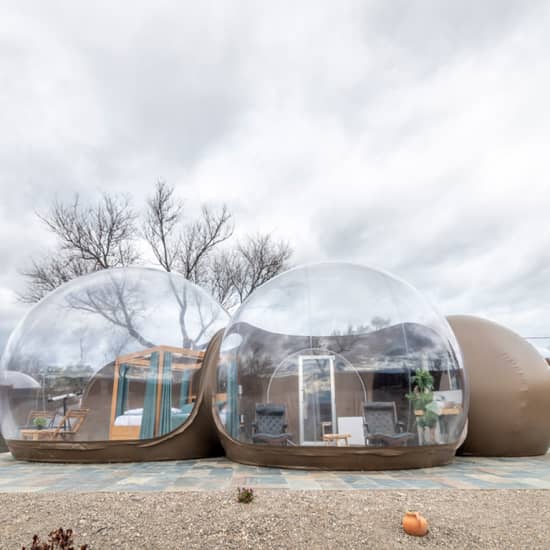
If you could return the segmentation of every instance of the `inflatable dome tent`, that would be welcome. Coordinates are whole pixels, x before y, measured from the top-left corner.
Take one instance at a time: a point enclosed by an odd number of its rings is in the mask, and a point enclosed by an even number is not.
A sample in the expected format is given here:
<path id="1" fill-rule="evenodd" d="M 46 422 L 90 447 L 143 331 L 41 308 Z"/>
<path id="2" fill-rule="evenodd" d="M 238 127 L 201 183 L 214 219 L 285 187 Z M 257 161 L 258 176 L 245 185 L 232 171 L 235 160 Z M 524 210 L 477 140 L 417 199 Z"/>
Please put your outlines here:
<path id="1" fill-rule="evenodd" d="M 12 401 L 18 401 L 26 399 L 30 396 L 34 395 L 39 385 L 37 381 L 26 374 L 14 371 L 0 371 L 0 427 L 1 421 L 5 414 L 3 409 L 8 400 L 3 398 L 10 392 Z M 0 431 L 0 452 L 4 452 L 8 450 L 3 437 Z"/>
<path id="2" fill-rule="evenodd" d="M 470 402 L 468 432 L 460 453 L 482 456 L 526 456 L 546 454 L 550 444 L 550 367 L 536 349 L 523 338 L 509 329 L 488 320 L 472 316 L 459 315 L 447 317 L 455 333 L 463 353 L 464 363 L 470 384 Z"/>
<path id="3" fill-rule="evenodd" d="M 255 291 L 234 315 L 222 338 L 218 337 L 214 343 L 219 352 L 215 394 L 212 405 L 216 424 L 227 456 L 236 461 L 257 465 L 299 468 L 355 469 L 387 469 L 423 467 L 445 464 L 452 460 L 465 427 L 468 399 L 459 348 L 448 324 L 422 297 L 414 288 L 386 273 L 356 265 L 341 263 L 322 263 L 293 269 L 276 277 Z"/>
<path id="4" fill-rule="evenodd" d="M 229 316 L 208 294 L 179 275 L 148 268 L 122 268 L 102 271 L 79 278 L 63 285 L 32 308 L 10 336 L 0 364 L 0 385 L 2 380 L 2 432 L 13 455 L 26 460 L 97 462 L 196 458 L 221 452 L 211 420 L 211 398 L 206 392 L 203 363 L 208 354 L 207 346 L 215 333 L 227 325 Z M 15 378 L 33 381 L 23 390 L 11 383 Z"/>

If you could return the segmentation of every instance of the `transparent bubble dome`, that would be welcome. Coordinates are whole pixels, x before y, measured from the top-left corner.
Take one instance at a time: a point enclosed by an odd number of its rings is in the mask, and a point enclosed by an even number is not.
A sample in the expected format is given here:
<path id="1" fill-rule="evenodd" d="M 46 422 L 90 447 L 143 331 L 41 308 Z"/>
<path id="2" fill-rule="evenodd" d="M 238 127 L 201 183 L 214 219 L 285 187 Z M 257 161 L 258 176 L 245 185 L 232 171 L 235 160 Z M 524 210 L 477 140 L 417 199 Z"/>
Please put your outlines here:
<path id="1" fill-rule="evenodd" d="M 294 446 L 326 445 L 384 447 L 458 444 L 465 425 L 468 401 L 460 351 L 453 333 L 446 320 L 410 285 L 384 272 L 358 265 L 343 263 L 322 263 L 296 268 L 276 277 L 255 291 L 233 316 L 221 343 L 214 408 L 228 436 L 243 443 Z"/>
<path id="2" fill-rule="evenodd" d="M 155 438 L 174 429 L 185 422 L 193 409 L 199 372 L 206 347 L 214 333 L 228 324 L 228 315 L 217 302 L 204 291 L 179 275 L 154 269 L 136 267 L 101 271 L 69 282 L 47 296 L 30 310 L 10 336 L 0 364 L 0 386 L 2 398 L 2 431 L 6 439 L 73 441 L 131 440 Z"/>

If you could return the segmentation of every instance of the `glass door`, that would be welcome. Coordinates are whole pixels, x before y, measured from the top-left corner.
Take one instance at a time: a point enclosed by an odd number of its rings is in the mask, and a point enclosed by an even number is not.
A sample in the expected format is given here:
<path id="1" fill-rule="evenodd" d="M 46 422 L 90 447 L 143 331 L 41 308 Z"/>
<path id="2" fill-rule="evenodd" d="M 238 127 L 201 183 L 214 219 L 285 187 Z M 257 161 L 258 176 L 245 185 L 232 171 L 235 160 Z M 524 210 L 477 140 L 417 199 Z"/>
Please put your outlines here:
<path id="1" fill-rule="evenodd" d="M 323 443 L 323 433 L 336 433 L 336 420 L 334 386 L 334 362 L 332 356 L 300 356 L 299 363 L 299 413 L 300 445 L 318 445 Z"/>

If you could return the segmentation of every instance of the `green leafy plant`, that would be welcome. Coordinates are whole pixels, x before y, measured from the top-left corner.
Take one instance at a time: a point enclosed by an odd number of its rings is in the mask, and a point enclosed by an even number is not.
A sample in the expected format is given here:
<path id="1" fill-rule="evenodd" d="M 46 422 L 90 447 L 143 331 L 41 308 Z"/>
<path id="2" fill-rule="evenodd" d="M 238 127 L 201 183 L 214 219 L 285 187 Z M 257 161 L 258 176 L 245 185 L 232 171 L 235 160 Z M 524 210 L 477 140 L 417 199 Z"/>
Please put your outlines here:
<path id="1" fill-rule="evenodd" d="M 48 542 L 41 542 L 39 536 L 35 534 L 32 539 L 32 543 L 28 550 L 75 550 L 73 536 L 74 534 L 72 529 L 64 529 L 60 527 L 51 531 L 48 536 Z M 89 550 L 89 544 L 84 544 L 79 546 L 79 550 Z M 27 550 L 24 545 L 21 550 Z"/>
<path id="2" fill-rule="evenodd" d="M 421 428 L 434 428 L 437 423 L 439 417 L 437 413 L 432 410 L 427 409 L 422 416 L 417 419 L 417 425 Z"/>
<path id="3" fill-rule="evenodd" d="M 239 487 L 237 490 L 237 498 L 238 502 L 243 503 L 248 503 L 252 502 L 255 496 L 252 488 Z"/>
<path id="4" fill-rule="evenodd" d="M 413 382 L 420 392 L 429 392 L 433 391 L 433 377 L 430 372 L 426 369 L 418 369 L 412 379 Z"/>
<path id="5" fill-rule="evenodd" d="M 425 411 L 429 405 L 433 402 L 433 377 L 427 369 L 418 369 L 412 379 L 414 386 L 413 391 L 406 394 L 406 398 L 412 402 L 415 410 Z"/>
<path id="6" fill-rule="evenodd" d="M 428 405 L 433 402 L 433 392 L 426 392 L 422 393 L 416 390 L 405 395 L 413 404 L 414 410 L 425 411 Z"/>
<path id="7" fill-rule="evenodd" d="M 47 427 L 49 423 L 48 419 L 44 417 L 39 416 L 35 418 L 34 418 L 32 422 L 32 423 L 38 430 L 43 429 Z"/>
<path id="8" fill-rule="evenodd" d="M 439 416 L 437 410 L 437 405 L 434 401 L 433 396 L 433 377 L 427 369 L 418 369 L 412 379 L 414 386 L 412 392 L 406 394 L 406 398 L 412 402 L 414 410 L 421 412 L 416 419 L 417 426 L 423 431 L 425 427 L 430 430 L 431 434 L 429 437 L 432 444 L 435 440 L 435 435 L 433 431 L 438 422 Z M 422 435 L 422 438 L 426 436 Z"/>

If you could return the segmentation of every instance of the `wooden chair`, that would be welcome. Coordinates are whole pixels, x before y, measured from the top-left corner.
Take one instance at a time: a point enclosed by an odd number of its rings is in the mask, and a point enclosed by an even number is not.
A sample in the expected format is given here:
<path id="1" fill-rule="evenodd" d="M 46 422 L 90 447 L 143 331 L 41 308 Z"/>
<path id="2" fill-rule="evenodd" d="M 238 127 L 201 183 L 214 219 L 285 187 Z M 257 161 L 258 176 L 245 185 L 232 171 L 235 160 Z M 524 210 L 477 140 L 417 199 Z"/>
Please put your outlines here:
<path id="1" fill-rule="evenodd" d="M 73 436 L 77 433 L 89 412 L 89 409 L 74 409 L 67 412 L 58 425 L 53 435 L 52 439 L 60 438 L 63 439 L 67 436 Z"/>

